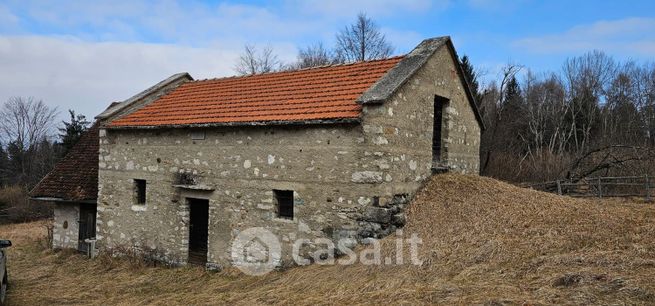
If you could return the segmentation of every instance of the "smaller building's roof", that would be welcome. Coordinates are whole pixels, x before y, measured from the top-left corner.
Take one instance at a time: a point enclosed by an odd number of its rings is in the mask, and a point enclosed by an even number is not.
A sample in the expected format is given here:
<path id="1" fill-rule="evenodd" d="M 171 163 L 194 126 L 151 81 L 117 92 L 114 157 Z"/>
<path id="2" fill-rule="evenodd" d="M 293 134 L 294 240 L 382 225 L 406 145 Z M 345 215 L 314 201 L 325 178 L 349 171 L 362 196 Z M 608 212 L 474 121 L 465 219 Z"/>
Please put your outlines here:
<path id="1" fill-rule="evenodd" d="M 112 121 L 108 127 L 150 127 L 214 124 L 262 123 L 279 122 L 303 122 L 310 121 L 359 119 L 362 107 L 356 100 L 404 57 L 400 56 L 387 59 L 321 67 L 248 76 L 192 81 L 183 83 L 169 93 L 130 114 Z"/>
<path id="2" fill-rule="evenodd" d="M 98 122 L 97 122 L 85 132 L 64 158 L 57 163 L 51 172 L 46 175 L 30 192 L 30 197 L 39 199 L 43 199 L 67 201 L 93 201 L 97 199 L 98 190 L 99 136 Z"/>

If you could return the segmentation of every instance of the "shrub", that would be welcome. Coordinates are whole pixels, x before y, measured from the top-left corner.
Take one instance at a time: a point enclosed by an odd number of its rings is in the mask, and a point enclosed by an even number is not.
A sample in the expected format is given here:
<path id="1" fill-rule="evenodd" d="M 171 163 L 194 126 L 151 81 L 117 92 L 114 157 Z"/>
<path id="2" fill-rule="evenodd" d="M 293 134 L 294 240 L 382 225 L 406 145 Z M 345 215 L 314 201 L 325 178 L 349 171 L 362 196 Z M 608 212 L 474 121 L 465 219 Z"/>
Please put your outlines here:
<path id="1" fill-rule="evenodd" d="M 25 188 L 16 185 L 12 186 L 4 187 L 0 189 L 0 223 L 9 223 L 26 222 L 51 217 L 53 210 L 52 204 L 45 202 L 37 201 L 31 201 Z"/>

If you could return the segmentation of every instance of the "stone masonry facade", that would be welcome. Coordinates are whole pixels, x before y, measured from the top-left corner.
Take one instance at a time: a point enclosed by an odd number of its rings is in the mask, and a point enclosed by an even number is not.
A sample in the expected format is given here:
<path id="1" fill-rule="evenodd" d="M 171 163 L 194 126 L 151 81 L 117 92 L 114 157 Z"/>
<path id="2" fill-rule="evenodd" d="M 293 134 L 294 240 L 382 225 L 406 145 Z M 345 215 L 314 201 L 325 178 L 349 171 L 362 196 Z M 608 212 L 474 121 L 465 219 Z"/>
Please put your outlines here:
<path id="1" fill-rule="evenodd" d="M 80 214 L 79 211 L 79 205 L 72 205 L 68 203 L 54 203 L 53 230 L 52 242 L 54 248 L 62 249 L 67 248 L 74 249 L 78 248 L 79 226 L 78 222 Z"/>
<path id="2" fill-rule="evenodd" d="M 302 238 L 313 240 L 317 238 L 339 239 L 348 237 L 360 240 L 369 237 L 383 237 L 404 224 L 403 210 L 407 202 L 433 172 L 432 128 L 435 95 L 449 99 L 443 113 L 440 166 L 456 172 L 477 174 L 479 169 L 479 148 L 481 127 L 470 104 L 451 52 L 444 46 L 431 55 L 427 62 L 383 103 L 363 105 L 361 123 L 190 128 L 137 129 L 100 129 L 99 184 L 96 231 L 99 248 L 130 246 L 157 251 L 165 261 L 183 265 L 188 261 L 189 235 L 189 198 L 209 200 L 208 252 L 207 261 L 209 266 L 223 267 L 231 264 L 230 247 L 232 241 L 240 231 L 252 227 L 264 227 L 278 236 L 283 243 L 283 262 L 290 261 L 291 241 Z M 294 190 L 294 218 L 290 220 L 277 217 L 273 190 Z M 134 179 L 146 180 L 146 202 L 138 205 L 134 195 Z M 303 254 L 308 254 L 318 247 L 309 243 L 304 246 Z M 190 178 L 199 188 L 186 188 L 182 182 Z"/>

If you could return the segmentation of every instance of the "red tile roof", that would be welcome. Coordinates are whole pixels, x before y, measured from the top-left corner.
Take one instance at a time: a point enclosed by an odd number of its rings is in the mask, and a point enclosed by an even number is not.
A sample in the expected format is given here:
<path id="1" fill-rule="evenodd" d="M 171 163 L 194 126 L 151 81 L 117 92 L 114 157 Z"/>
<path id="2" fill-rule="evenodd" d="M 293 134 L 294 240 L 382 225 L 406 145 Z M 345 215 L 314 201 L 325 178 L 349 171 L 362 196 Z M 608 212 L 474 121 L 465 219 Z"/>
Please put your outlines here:
<path id="1" fill-rule="evenodd" d="M 185 125 L 202 124 L 227 124 L 251 122 L 293 121 L 347 119 L 357 119 L 361 113 L 361 107 L 355 100 L 400 61 L 402 56 L 388 59 L 322 67 L 249 76 L 193 81 L 184 83 L 166 95 L 134 112 L 111 122 L 108 127 Z"/>
<path id="2" fill-rule="evenodd" d="M 99 136 L 98 123 L 95 123 L 92 127 L 87 130 L 64 158 L 57 163 L 52 171 L 47 174 L 30 192 L 30 196 L 34 198 L 55 198 L 70 201 L 83 201 L 94 200 L 97 198 L 98 190 Z"/>

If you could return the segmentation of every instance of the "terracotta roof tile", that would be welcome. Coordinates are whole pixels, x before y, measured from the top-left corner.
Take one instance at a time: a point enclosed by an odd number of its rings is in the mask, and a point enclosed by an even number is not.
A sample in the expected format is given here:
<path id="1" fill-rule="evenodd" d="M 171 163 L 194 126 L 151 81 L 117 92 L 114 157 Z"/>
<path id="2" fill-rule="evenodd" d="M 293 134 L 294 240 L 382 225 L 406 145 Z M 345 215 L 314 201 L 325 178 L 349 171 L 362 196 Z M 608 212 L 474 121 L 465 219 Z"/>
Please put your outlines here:
<path id="1" fill-rule="evenodd" d="M 57 163 L 52 171 L 47 174 L 30 192 L 30 196 L 36 198 L 40 197 L 55 198 L 71 201 L 75 201 L 96 200 L 98 191 L 99 136 L 98 123 L 95 123 L 92 127 L 87 130 L 64 158 Z"/>
<path id="2" fill-rule="evenodd" d="M 403 58 L 401 56 L 388 59 L 322 67 L 249 76 L 193 81 L 184 83 L 166 95 L 134 112 L 111 122 L 109 127 L 180 125 L 224 123 L 348 119 L 358 118 L 361 113 L 361 107 L 355 100 Z"/>

